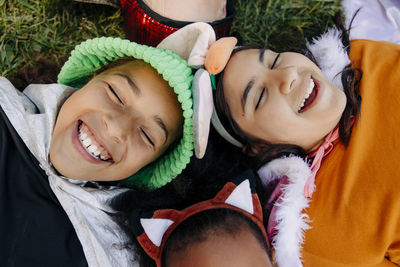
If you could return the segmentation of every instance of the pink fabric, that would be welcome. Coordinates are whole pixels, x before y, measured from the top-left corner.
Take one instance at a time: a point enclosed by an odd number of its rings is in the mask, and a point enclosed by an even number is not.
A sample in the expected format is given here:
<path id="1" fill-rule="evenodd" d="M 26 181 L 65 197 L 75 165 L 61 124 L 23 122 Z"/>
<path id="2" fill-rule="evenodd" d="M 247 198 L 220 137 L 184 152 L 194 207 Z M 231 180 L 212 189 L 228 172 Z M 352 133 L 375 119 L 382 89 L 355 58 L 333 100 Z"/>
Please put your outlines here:
<path id="1" fill-rule="evenodd" d="M 320 167 L 322 160 L 326 155 L 330 153 L 333 148 L 333 143 L 339 136 L 339 130 L 337 126 L 335 129 L 331 131 L 325 139 L 323 143 L 313 152 L 307 157 L 310 158 L 314 157 L 314 158 L 311 165 L 311 175 L 306 182 L 304 189 L 304 193 L 305 197 L 310 198 L 311 198 L 313 193 L 315 189 L 315 177 Z"/>
<path id="2" fill-rule="evenodd" d="M 275 186 L 273 191 L 270 196 L 267 203 L 266 208 L 270 213 L 268 222 L 267 231 L 269 241 L 272 243 L 273 239 L 274 236 L 278 233 L 278 229 L 276 227 L 278 223 L 276 219 L 276 213 L 284 195 L 283 192 L 284 187 L 289 184 L 289 180 L 287 176 L 283 176 L 278 182 Z"/>

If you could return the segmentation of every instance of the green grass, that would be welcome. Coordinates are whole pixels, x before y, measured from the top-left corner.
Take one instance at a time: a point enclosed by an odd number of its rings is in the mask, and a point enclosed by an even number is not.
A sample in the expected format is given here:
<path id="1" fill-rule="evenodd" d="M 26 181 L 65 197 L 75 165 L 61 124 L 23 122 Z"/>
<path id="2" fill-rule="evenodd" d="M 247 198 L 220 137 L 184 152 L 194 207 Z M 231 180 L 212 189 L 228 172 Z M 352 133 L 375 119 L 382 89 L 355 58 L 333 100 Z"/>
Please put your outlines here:
<path id="1" fill-rule="evenodd" d="M 66 58 L 75 45 L 86 39 L 104 35 L 124 37 L 123 26 L 123 22 L 119 10 L 114 8 L 99 5 L 76 3 L 71 0 L 13 0 L 2 2 L 0 14 L 0 29 L 1 33 L 0 42 L 0 74 L 3 76 L 9 76 L 24 65 L 34 65 L 39 58 L 44 58 L 56 63 L 62 63 Z"/>
<path id="2" fill-rule="evenodd" d="M 298 51 L 305 47 L 304 40 L 320 34 L 326 31 L 328 27 L 333 25 L 332 17 L 340 8 L 340 0 L 325 0 L 321 1 L 311 0 L 273 0 L 265 1 L 237 0 L 235 5 L 237 12 L 237 16 L 232 28 L 233 35 L 240 35 L 240 40 L 242 44 L 261 44 L 271 49 L 278 51 L 284 51 L 291 50 Z"/>
<path id="3" fill-rule="evenodd" d="M 60 65 L 65 61 L 73 47 L 86 39 L 101 36 L 111 36 L 124 37 L 123 20 L 119 10 L 111 7 L 93 4 L 77 3 L 72 0 L 0 0 L 0 75 L 8 77 L 13 75 L 24 66 L 33 66 L 41 58 Z M 263 44 L 275 50 L 297 50 L 304 47 L 304 38 L 308 38 L 325 31 L 332 22 L 331 16 L 339 9 L 340 0 L 325 0 L 321 1 L 309 0 L 236 0 L 235 5 L 237 15 L 232 28 L 232 34 L 239 36 L 241 43 L 252 43 Z"/>

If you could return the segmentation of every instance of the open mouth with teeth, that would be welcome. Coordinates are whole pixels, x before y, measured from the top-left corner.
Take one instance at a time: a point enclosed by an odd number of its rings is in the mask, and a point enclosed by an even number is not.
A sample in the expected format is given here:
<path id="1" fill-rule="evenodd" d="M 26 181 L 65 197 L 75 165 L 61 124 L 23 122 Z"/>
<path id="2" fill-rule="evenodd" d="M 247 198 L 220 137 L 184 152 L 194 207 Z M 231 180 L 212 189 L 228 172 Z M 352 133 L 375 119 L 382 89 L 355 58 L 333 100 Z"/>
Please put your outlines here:
<path id="1" fill-rule="evenodd" d="M 299 113 L 301 113 L 305 111 L 309 108 L 316 98 L 318 93 L 319 84 L 311 77 L 310 79 L 310 83 L 305 95 L 305 97 L 303 100 L 303 101 L 298 110 Z"/>
<path id="2" fill-rule="evenodd" d="M 108 162 L 113 162 L 113 160 L 111 156 L 107 150 L 100 144 L 96 141 L 96 139 L 91 131 L 83 121 L 79 120 L 78 123 L 77 132 L 80 143 L 85 150 L 90 156 L 96 160 L 98 160 Z"/>

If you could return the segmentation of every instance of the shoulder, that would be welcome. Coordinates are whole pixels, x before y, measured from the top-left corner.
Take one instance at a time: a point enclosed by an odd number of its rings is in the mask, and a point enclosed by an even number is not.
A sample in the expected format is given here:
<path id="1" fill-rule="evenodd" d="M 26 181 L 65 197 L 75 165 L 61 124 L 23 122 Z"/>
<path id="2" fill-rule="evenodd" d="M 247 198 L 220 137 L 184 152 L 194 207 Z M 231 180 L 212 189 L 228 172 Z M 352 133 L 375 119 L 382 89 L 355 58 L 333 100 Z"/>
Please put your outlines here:
<path id="1" fill-rule="evenodd" d="M 352 64 L 357 66 L 361 65 L 361 62 L 369 62 L 374 63 L 373 66 L 377 62 L 388 62 L 397 63 L 400 57 L 400 45 L 384 41 L 376 41 L 364 39 L 356 39 L 351 41 L 350 57 Z"/>

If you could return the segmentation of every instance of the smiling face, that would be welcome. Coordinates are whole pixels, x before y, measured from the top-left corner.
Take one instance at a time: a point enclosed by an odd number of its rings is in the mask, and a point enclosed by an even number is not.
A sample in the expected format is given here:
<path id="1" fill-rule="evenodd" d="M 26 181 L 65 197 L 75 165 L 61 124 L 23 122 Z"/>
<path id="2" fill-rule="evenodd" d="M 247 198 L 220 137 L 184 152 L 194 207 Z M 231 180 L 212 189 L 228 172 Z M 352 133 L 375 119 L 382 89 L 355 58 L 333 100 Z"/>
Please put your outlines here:
<path id="1" fill-rule="evenodd" d="M 180 134 L 183 122 L 182 113 L 176 94 L 155 70 L 142 61 L 133 61 L 105 71 L 96 76 L 83 87 L 70 96 L 62 106 L 58 115 L 53 132 L 50 150 L 50 160 L 58 172 L 67 177 L 80 180 L 112 181 L 127 178 L 159 157 Z"/>
<path id="2" fill-rule="evenodd" d="M 240 51 L 233 55 L 225 69 L 223 79 L 223 85 L 225 98 L 233 118 L 247 136 L 264 140 L 273 144 L 292 144 L 297 145 L 308 151 L 312 151 L 322 142 L 324 138 L 338 123 L 346 104 L 346 97 L 344 93 L 330 82 L 313 62 L 301 54 L 289 52 L 279 54 L 269 50 L 250 49 Z"/>

